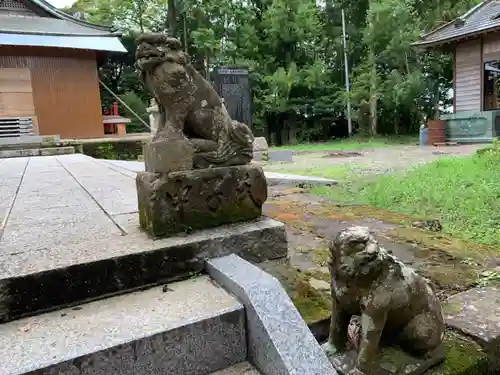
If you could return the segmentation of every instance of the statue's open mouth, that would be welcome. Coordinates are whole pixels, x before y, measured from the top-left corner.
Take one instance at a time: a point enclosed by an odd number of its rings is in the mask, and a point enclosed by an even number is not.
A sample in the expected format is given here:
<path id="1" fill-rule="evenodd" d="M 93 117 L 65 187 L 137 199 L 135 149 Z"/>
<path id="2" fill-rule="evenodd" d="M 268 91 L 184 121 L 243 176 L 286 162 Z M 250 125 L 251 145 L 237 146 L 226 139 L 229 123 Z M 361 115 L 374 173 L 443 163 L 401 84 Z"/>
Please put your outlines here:
<path id="1" fill-rule="evenodd" d="M 152 64 L 156 64 L 161 62 L 162 57 L 162 53 L 156 50 L 150 46 L 142 44 L 137 48 L 136 55 L 136 60 L 139 66 L 148 66 Z"/>

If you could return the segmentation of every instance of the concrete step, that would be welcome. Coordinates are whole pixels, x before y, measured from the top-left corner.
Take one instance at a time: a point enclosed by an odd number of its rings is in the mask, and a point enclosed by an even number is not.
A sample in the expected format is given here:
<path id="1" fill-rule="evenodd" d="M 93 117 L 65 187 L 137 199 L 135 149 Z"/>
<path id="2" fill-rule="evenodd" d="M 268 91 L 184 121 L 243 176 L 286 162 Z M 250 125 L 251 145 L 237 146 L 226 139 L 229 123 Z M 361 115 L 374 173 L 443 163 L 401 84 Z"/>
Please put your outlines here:
<path id="1" fill-rule="evenodd" d="M 160 374 L 179 375 L 207 375 L 245 361 L 247 357 L 244 308 L 238 301 L 206 276 L 202 276 L 165 286 L 85 304 L 78 307 L 45 314 L 0 325 L 0 358 L 4 359 L 0 368 L 0 375 L 13 375 L 28 374 L 35 371 L 37 375 L 69 374 L 110 375 Z"/>
<path id="2" fill-rule="evenodd" d="M 12 211 L 0 242 L 0 323 L 72 306 L 77 304 L 133 291 L 186 277 L 204 271 L 205 259 L 236 253 L 255 263 L 286 256 L 286 234 L 283 224 L 267 218 L 257 221 L 225 226 L 157 240 L 152 239 L 139 229 L 137 213 L 126 215 L 127 222 L 122 221 L 125 235 L 121 233 L 104 214 L 99 217 L 88 209 L 69 206 L 50 210 L 35 209 Z M 19 240 L 25 233 L 29 240 Z M 75 213 L 81 213 L 82 217 L 73 218 Z M 33 204 L 23 199 L 22 205 Z M 32 181 L 40 187 L 41 181 Z"/>
<path id="3" fill-rule="evenodd" d="M 75 148 L 71 146 L 66 146 L 64 147 L 55 147 L 33 148 L 24 148 L 8 149 L 4 149 L 0 150 L 0 158 L 9 158 L 24 157 L 47 156 L 55 156 L 60 155 L 75 154 Z"/>
<path id="4" fill-rule="evenodd" d="M 202 272 L 207 259 L 235 253 L 252 262 L 260 262 L 287 256 L 286 232 L 283 224 L 268 218 L 210 229 L 183 233 L 168 238 L 152 239 L 139 226 L 135 177 L 109 168 L 92 158 L 81 154 L 53 157 L 21 158 L 0 160 L 0 216 L 0 246 L 0 324 L 14 320 L 153 286 Z"/>
<path id="5" fill-rule="evenodd" d="M 261 373 L 253 367 L 250 363 L 246 362 L 243 362 L 225 369 L 224 370 L 218 371 L 210 375 L 261 375 Z"/>

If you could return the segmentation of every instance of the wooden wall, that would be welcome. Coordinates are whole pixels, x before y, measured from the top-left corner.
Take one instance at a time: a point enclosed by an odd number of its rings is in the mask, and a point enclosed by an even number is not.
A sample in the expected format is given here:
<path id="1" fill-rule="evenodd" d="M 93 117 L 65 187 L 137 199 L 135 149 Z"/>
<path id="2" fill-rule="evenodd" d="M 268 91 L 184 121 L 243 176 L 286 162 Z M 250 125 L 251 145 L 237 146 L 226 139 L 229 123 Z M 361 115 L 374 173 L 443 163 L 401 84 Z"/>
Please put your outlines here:
<path id="1" fill-rule="evenodd" d="M 464 42 L 457 45 L 455 55 L 455 86 L 456 90 L 455 95 L 455 111 L 458 113 L 468 111 L 480 111 L 482 99 L 482 51 L 482 46 L 480 38 L 475 40 Z"/>
<path id="2" fill-rule="evenodd" d="M 59 135 L 63 138 L 81 138 L 102 137 L 104 133 L 96 58 L 95 52 L 89 51 L 51 48 L 29 47 L 0 46 L 0 68 L 26 68 L 30 70 L 34 106 L 40 135 Z"/>
<path id="3" fill-rule="evenodd" d="M 500 60 L 500 33 L 494 33 L 492 34 L 488 34 L 483 37 L 483 58 L 484 62 L 487 62 L 496 60 Z"/>

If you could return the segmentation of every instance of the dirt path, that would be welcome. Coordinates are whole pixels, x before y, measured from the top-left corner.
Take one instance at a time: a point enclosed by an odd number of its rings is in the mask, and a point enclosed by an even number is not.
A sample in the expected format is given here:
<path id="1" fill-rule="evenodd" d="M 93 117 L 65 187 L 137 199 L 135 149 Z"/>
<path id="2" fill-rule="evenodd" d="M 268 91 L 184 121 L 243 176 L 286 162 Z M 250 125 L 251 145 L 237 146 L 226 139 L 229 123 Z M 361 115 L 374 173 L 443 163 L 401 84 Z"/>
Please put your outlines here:
<path id="1" fill-rule="evenodd" d="M 294 155 L 292 163 L 270 164 L 264 166 L 265 170 L 279 172 L 295 170 L 318 169 L 336 166 L 347 166 L 358 172 L 373 174 L 385 173 L 392 170 L 408 168 L 420 164 L 429 162 L 443 157 L 458 156 L 463 156 L 473 154 L 477 149 L 486 147 L 483 145 L 459 145 L 461 146 L 435 147 L 401 146 L 392 146 L 384 148 L 378 148 L 349 151 L 326 151 L 306 153 L 301 153 Z M 348 155 L 352 152 L 352 156 Z"/>

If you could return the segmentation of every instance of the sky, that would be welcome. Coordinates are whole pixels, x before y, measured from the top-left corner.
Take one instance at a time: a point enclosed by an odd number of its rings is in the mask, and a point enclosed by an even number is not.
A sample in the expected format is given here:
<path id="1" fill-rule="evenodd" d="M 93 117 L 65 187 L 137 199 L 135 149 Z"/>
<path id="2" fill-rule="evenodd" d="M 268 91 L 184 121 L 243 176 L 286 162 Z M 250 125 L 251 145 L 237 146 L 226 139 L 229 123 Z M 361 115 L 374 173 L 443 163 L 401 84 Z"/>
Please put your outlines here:
<path id="1" fill-rule="evenodd" d="M 72 5 L 77 0 L 46 0 L 50 3 L 56 7 L 60 8 Z"/>

